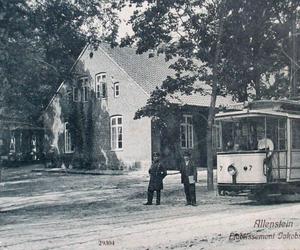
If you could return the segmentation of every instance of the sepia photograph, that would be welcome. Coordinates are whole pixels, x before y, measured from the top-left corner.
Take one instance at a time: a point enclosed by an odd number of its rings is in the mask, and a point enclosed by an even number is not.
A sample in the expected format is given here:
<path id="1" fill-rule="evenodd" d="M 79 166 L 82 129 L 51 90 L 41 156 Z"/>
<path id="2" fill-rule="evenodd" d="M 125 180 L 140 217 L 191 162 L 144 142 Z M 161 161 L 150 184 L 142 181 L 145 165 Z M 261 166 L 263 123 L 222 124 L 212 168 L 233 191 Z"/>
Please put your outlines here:
<path id="1" fill-rule="evenodd" d="M 300 250 L 300 4 L 299 0 L 0 0 L 0 250 L 47 250 L 51 249 L 78 250 L 155 250 L 159 249 L 226 250 Z"/>

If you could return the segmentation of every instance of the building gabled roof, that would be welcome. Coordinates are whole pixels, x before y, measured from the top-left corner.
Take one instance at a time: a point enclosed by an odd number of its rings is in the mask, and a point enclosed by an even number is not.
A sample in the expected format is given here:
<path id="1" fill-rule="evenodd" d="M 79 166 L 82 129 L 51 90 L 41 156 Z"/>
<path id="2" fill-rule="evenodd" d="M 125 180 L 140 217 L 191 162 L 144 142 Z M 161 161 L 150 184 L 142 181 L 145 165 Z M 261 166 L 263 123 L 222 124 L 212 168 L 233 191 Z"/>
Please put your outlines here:
<path id="1" fill-rule="evenodd" d="M 173 63 L 170 61 L 166 61 L 163 54 L 150 56 L 150 51 L 142 54 L 136 54 L 136 49 L 131 47 L 117 47 L 111 48 L 109 44 L 105 43 L 101 43 L 99 48 L 103 51 L 123 70 L 150 96 L 151 92 L 157 87 L 161 86 L 162 82 L 169 76 L 175 76 L 175 71 L 169 67 Z M 200 93 L 194 93 L 190 95 L 186 95 L 178 93 L 175 98 L 168 99 L 173 103 L 183 105 L 185 104 L 195 106 L 210 107 L 210 95 L 203 95 Z M 235 104 L 235 103 L 230 96 L 226 97 L 218 96 L 217 98 L 216 107 L 221 106 L 226 106 Z M 71 71 L 80 60 L 83 54 L 87 51 L 88 44 L 83 50 L 72 67 Z M 64 83 L 63 81 L 45 109 L 47 109 L 53 101 L 56 95 Z M 209 92 L 210 87 L 205 85 L 202 87 Z"/>
<path id="2" fill-rule="evenodd" d="M 103 43 L 99 47 L 134 80 L 149 96 L 156 87 L 161 86 L 162 82 L 169 76 L 174 76 L 176 72 L 168 67 L 173 63 L 170 61 L 166 61 L 164 55 L 157 55 L 149 56 L 150 52 L 145 53 L 141 54 L 136 54 L 136 49 L 131 47 L 117 47 L 111 48 L 109 44 Z M 200 93 L 195 93 L 190 95 L 184 95 L 178 94 L 175 99 L 170 99 L 173 103 L 182 104 L 186 104 L 195 106 L 199 106 L 210 107 L 210 95 L 203 95 Z M 230 105 L 234 103 L 231 97 L 224 97 L 218 96 L 216 106 L 226 106 Z M 208 90 L 210 88 L 204 84 L 203 88 Z"/>
<path id="3" fill-rule="evenodd" d="M 149 52 L 141 54 L 136 54 L 136 49 L 131 47 L 117 47 L 111 48 L 107 43 L 103 43 L 100 46 L 123 70 L 149 94 L 154 90 L 156 86 L 160 86 L 165 79 L 169 75 L 174 75 L 175 71 L 169 68 L 171 62 L 166 62 L 163 55 L 149 57 Z"/>

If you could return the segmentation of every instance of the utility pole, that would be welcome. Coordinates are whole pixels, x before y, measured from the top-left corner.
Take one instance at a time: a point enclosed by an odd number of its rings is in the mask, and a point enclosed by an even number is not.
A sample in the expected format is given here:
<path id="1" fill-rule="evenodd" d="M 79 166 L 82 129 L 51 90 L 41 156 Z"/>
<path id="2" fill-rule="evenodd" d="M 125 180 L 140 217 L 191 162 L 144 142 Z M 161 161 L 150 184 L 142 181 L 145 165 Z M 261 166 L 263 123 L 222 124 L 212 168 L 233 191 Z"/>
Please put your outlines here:
<path id="1" fill-rule="evenodd" d="M 294 98 L 297 96 L 297 69 L 298 71 L 297 62 L 297 38 L 297 10 L 295 9 L 292 14 L 292 30 L 291 34 L 292 38 L 292 42 L 291 69 L 291 97 Z"/>

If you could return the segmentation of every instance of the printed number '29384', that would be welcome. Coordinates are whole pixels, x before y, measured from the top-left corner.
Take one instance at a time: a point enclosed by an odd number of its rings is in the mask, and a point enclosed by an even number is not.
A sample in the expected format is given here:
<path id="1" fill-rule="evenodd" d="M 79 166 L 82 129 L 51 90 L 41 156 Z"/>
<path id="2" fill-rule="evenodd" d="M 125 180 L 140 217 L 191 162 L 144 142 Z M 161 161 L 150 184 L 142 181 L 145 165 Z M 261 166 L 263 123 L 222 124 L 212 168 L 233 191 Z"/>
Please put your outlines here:
<path id="1" fill-rule="evenodd" d="M 98 243 L 99 246 L 111 246 L 115 245 L 115 244 L 114 240 L 99 240 Z"/>

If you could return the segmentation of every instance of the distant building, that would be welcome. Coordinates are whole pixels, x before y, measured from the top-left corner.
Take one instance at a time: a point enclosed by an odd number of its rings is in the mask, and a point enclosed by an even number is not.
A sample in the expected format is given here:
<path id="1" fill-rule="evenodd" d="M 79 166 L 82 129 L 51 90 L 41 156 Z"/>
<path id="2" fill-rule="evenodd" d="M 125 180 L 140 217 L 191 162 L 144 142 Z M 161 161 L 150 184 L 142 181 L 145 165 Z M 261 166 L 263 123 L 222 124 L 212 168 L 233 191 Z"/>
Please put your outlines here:
<path id="1" fill-rule="evenodd" d="M 20 163 L 32 162 L 40 160 L 43 158 L 43 144 L 44 130 L 43 128 L 29 122 L 19 119 L 2 115 L 0 115 L 0 163 L 8 164 L 13 165 L 17 165 Z"/>
<path id="2" fill-rule="evenodd" d="M 137 120 L 133 119 L 136 111 L 145 105 L 150 93 L 165 80 L 168 75 L 173 75 L 174 71 L 169 68 L 170 63 L 166 62 L 163 56 L 150 56 L 146 53 L 138 56 L 133 48 L 111 48 L 103 43 L 96 52 L 85 48 L 72 70 L 74 76 L 74 80 L 66 80 L 59 88 L 49 104 L 44 114 L 46 152 L 50 145 L 55 146 L 67 165 L 71 164 L 74 167 L 84 164 L 94 167 L 112 168 L 149 167 L 153 150 L 160 152 L 168 169 L 177 169 L 177 161 L 183 150 L 190 150 L 199 166 L 206 166 L 206 119 L 210 102 L 210 95 L 202 96 L 198 94 L 187 96 L 179 96 L 174 101 L 171 112 L 166 117 L 165 127 L 161 129 L 156 122 L 149 118 L 144 118 Z M 220 97 L 216 105 L 228 105 L 232 103 L 231 99 Z"/>

